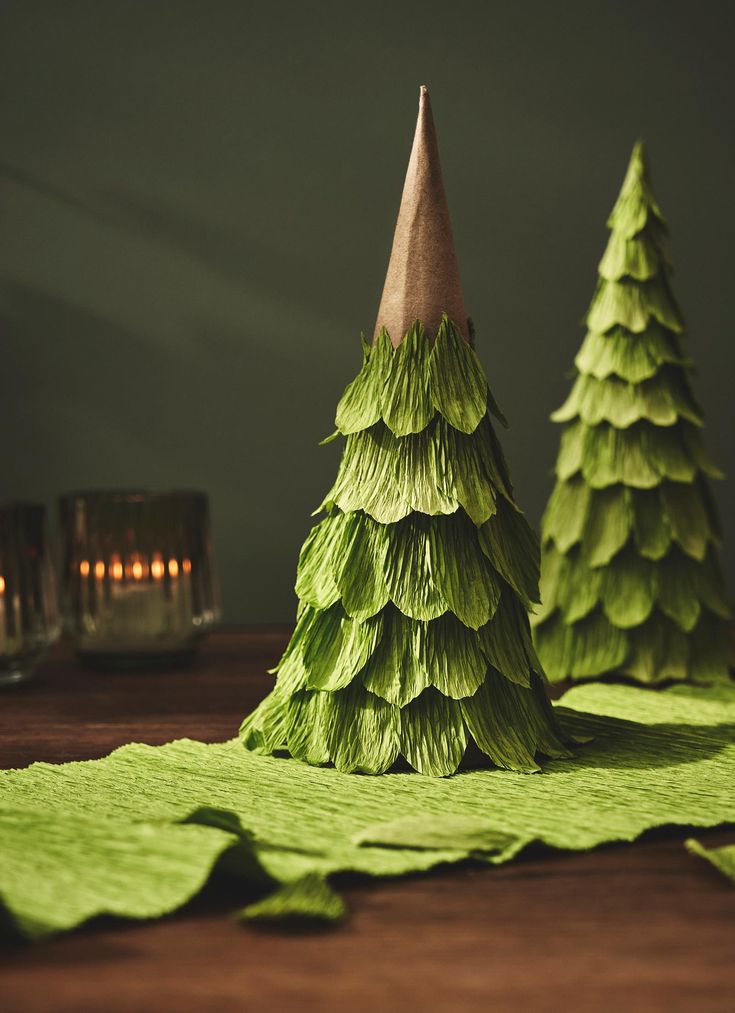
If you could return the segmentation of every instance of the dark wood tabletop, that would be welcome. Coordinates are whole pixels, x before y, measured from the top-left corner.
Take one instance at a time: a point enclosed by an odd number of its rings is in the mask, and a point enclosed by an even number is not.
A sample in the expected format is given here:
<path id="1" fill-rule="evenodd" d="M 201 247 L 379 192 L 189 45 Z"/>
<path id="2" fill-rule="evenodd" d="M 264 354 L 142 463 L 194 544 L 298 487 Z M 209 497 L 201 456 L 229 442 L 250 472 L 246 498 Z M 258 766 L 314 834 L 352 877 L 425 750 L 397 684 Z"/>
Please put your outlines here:
<path id="1" fill-rule="evenodd" d="M 735 890 L 713 870 L 684 851 L 685 831 L 659 831 L 632 845 L 604 847 L 588 854 L 532 854 L 500 868 L 454 867 L 392 881 L 342 880 L 338 882 L 352 913 L 346 924 L 323 931 L 242 926 L 227 916 L 242 901 L 216 882 L 183 910 L 159 922 L 133 923 L 104 918 L 71 934 L 39 945 L 4 945 L 0 950 L 0 1009 L 3 1013 L 57 1011 L 179 1011 L 224 1009 L 270 1011 L 513 1011 L 731 1011 L 735 1001 Z M 96 673 L 79 668 L 66 646 L 57 647 L 33 682 L 0 695 L 0 767 L 23 766 L 35 760 L 62 761 L 99 757 L 131 739 L 157 745 L 183 735 L 211 742 L 233 737 L 242 716 L 268 691 L 272 680 L 264 672 L 277 659 L 289 632 L 284 627 L 226 631 L 212 637 L 191 669 L 170 672 Z M 734 840 L 732 831 L 697 832 L 710 845 Z"/>

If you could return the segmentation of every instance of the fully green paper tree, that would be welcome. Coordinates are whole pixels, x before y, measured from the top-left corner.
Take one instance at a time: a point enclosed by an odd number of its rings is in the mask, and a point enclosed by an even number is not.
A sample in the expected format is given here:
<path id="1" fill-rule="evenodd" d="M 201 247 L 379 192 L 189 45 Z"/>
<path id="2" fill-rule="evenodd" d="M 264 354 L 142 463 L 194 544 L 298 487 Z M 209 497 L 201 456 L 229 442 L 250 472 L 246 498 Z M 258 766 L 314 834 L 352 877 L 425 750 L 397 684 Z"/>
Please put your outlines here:
<path id="1" fill-rule="evenodd" d="M 552 681 L 619 673 L 643 683 L 725 676 L 730 663 L 729 628 L 730 611 L 717 558 L 721 530 L 707 479 L 721 474 L 706 454 L 701 438 L 702 414 L 688 382 L 692 366 L 682 347 L 683 321 L 669 286 L 669 262 L 663 247 L 666 227 L 651 189 L 641 142 L 634 148 L 622 189 L 608 221 L 611 236 L 599 267 L 599 280 L 586 320 L 588 331 L 575 361 L 578 374 L 568 400 L 551 418 L 565 425 L 556 466 L 556 484 L 542 520 L 542 611 L 535 619 L 535 643 L 543 665 Z"/>
<path id="2" fill-rule="evenodd" d="M 297 627 L 279 665 L 275 689 L 241 727 L 245 746 L 268 753 L 283 751 L 312 764 L 333 763 L 339 770 L 380 774 L 402 757 L 421 774 L 448 775 L 455 772 L 472 742 L 497 766 L 526 771 L 537 769 L 536 755 L 569 756 L 545 694 L 543 673 L 532 646 L 527 610 L 538 598 L 538 542 L 515 501 L 503 455 L 486 409 L 501 418 L 474 350 L 445 315 L 434 344 L 417 322 L 395 350 L 384 328 L 371 348 L 364 343 L 364 365 L 339 404 L 335 423 L 347 442 L 335 484 L 321 504 L 326 516 L 312 529 L 300 553 L 296 590 L 300 600 Z"/>

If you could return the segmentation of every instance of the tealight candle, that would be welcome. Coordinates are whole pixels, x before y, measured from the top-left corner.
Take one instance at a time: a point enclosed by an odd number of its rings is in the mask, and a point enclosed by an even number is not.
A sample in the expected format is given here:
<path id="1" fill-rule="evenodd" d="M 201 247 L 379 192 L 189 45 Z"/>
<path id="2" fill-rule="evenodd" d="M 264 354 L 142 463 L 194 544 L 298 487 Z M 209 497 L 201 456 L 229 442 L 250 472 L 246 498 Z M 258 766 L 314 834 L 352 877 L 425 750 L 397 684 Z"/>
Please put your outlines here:
<path id="1" fill-rule="evenodd" d="M 202 493 L 103 492 L 75 494 L 63 497 L 60 504 L 64 546 L 64 596 L 66 621 L 81 658 L 94 664 L 116 667 L 156 663 L 171 663 L 191 654 L 202 636 L 219 615 L 213 570 L 207 499 Z"/>

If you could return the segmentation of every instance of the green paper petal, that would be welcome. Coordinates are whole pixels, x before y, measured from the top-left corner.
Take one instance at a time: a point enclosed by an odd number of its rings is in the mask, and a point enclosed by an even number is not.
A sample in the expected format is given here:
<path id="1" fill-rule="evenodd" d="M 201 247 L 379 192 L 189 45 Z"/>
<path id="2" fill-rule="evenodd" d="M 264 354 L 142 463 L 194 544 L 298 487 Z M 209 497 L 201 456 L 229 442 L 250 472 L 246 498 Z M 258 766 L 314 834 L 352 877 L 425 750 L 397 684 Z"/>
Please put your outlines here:
<path id="1" fill-rule="evenodd" d="M 347 514 L 341 526 L 341 540 L 334 544 L 331 562 L 333 574 L 343 606 L 348 615 L 358 620 L 364 620 L 378 613 L 390 599 L 385 579 L 385 571 L 389 540 L 388 530 L 377 524 L 363 514 Z"/>
<path id="2" fill-rule="evenodd" d="M 562 612 L 566 623 L 574 623 L 581 619 L 592 611 L 600 599 L 602 583 L 606 575 L 602 570 L 589 568 L 578 551 L 574 550 L 560 559 L 557 570 L 557 583 L 553 598 Z"/>
<path id="3" fill-rule="evenodd" d="M 668 552 L 672 540 L 670 524 L 661 504 L 659 488 L 649 490 L 637 490 L 632 499 L 634 512 L 634 530 L 636 547 L 640 555 L 655 561 L 661 558 Z"/>
<path id="4" fill-rule="evenodd" d="M 445 315 L 442 321 L 428 361 L 432 401 L 435 408 L 455 430 L 468 434 L 473 433 L 487 412 L 488 405 L 488 383 L 481 365 L 471 345 L 465 341 L 455 326 Z"/>
<path id="5" fill-rule="evenodd" d="M 344 516 L 339 513 L 324 519 L 312 529 L 302 547 L 299 557 L 295 590 L 300 600 L 317 608 L 328 608 L 340 599 L 340 592 L 337 586 L 329 563 L 336 544 L 340 542 L 344 520 Z"/>
<path id="6" fill-rule="evenodd" d="M 497 573 L 478 549 L 477 529 L 460 515 L 445 519 L 442 525 L 432 527 L 430 531 L 430 556 L 435 581 L 441 576 L 441 592 L 451 611 L 466 625 L 475 630 L 484 625 L 494 614 L 500 598 L 501 584 Z M 521 579 L 520 566 L 524 560 L 525 545 L 511 562 L 508 552 L 508 565 L 514 561 L 519 569 L 513 572 Z M 487 537 L 482 541 L 486 525 L 480 531 L 479 545 L 486 554 Z M 538 567 L 538 556 L 529 564 Z"/>
<path id="7" fill-rule="evenodd" d="M 346 435 L 368 428 L 381 418 L 384 387 L 392 359 L 392 348 L 389 336 L 383 327 L 371 350 L 363 340 L 363 351 L 364 357 L 362 370 L 346 389 L 338 405 L 335 422 L 339 431 Z"/>
<path id="8" fill-rule="evenodd" d="M 401 711 L 401 753 L 417 772 L 431 776 L 448 776 L 454 773 L 459 766 L 467 746 L 467 735 L 459 703 L 444 696 L 430 687 Z"/>
<path id="9" fill-rule="evenodd" d="M 395 763 L 400 747 L 400 710 L 365 690 L 361 683 L 356 682 L 348 688 L 331 695 L 331 722 L 328 731 L 327 747 L 337 770 L 345 773 L 360 772 L 370 774 L 383 774 Z"/>
<path id="10" fill-rule="evenodd" d="M 625 629 L 639 625 L 650 615 L 656 600 L 656 573 L 651 562 L 638 556 L 632 552 L 626 552 L 618 555 L 612 563 L 601 572 L 601 597 L 605 614 L 613 625 Z"/>
<path id="11" fill-rule="evenodd" d="M 402 708 L 420 694 L 429 684 L 429 673 L 420 656 L 418 644 L 421 626 L 394 609 L 390 609 L 385 615 L 383 636 L 380 644 L 362 671 L 362 680 L 366 689 L 390 703 Z"/>
<path id="12" fill-rule="evenodd" d="M 585 484 L 580 475 L 576 475 L 567 480 L 560 480 L 553 490 L 542 519 L 542 534 L 544 540 L 552 540 L 558 548 L 563 553 L 581 540 L 585 527 L 590 498 L 590 488 Z"/>
<path id="13" fill-rule="evenodd" d="M 493 566 L 517 593 L 528 609 L 539 600 L 539 543 L 535 532 L 531 528 L 522 513 L 504 500 L 499 500 L 496 514 L 479 529 L 480 545 Z"/>
<path id="14" fill-rule="evenodd" d="M 461 701 L 461 708 L 468 730 L 481 751 L 487 755 L 496 766 L 521 772 L 534 772 L 540 770 L 535 755 L 543 751 L 546 755 L 569 756 L 569 752 L 549 724 L 550 708 L 540 685 L 536 683 L 528 689 L 510 682 L 491 669 L 484 683 L 473 697 Z"/>
<path id="15" fill-rule="evenodd" d="M 471 696 L 481 684 L 486 674 L 487 662 L 480 637 L 475 631 L 467 628 L 450 612 L 427 624 L 422 624 L 417 630 L 417 650 L 420 663 L 428 673 L 430 682 L 442 695 L 456 699 Z"/>
<path id="16" fill-rule="evenodd" d="M 710 526 L 710 519 L 698 484 L 672 483 L 663 483 L 660 492 L 662 509 L 665 511 L 673 538 L 687 554 L 697 560 L 702 560 L 706 555 L 709 542 L 714 539 Z"/>
<path id="17" fill-rule="evenodd" d="M 393 355 L 383 394 L 383 420 L 396 437 L 419 432 L 427 426 L 435 412 L 431 397 L 428 372 L 429 344 L 421 324 L 417 323 L 409 331 Z"/>
<path id="18" fill-rule="evenodd" d="M 591 495 L 587 523 L 585 527 L 582 549 L 585 560 L 590 567 L 597 567 L 605 565 L 621 550 L 628 540 L 634 521 L 633 509 L 629 492 L 624 486 L 616 485 L 595 492 Z"/>
<path id="19" fill-rule="evenodd" d="M 286 728 L 286 748 L 292 757 L 313 765 L 325 765 L 330 761 L 330 755 L 327 745 L 331 715 L 331 695 L 327 692 L 299 690 L 289 698 Z"/>
<path id="20" fill-rule="evenodd" d="M 307 684 L 309 689 L 338 690 L 350 685 L 375 650 L 382 636 L 383 615 L 378 615 L 363 623 L 346 616 L 340 605 L 334 605 L 330 609 L 313 614 L 308 639 L 303 648 L 303 661 L 307 676 Z"/>
<path id="21" fill-rule="evenodd" d="M 532 672 L 542 675 L 543 671 L 532 644 L 528 615 L 511 591 L 504 591 L 493 619 L 478 632 L 483 651 L 491 665 L 510 681 L 526 687 L 530 685 Z"/>
<path id="22" fill-rule="evenodd" d="M 246 748 L 259 753 L 269 754 L 287 748 L 287 731 L 290 719 L 289 712 L 290 695 L 276 689 L 267 696 L 253 712 L 244 719 L 239 730 L 239 736 Z"/>

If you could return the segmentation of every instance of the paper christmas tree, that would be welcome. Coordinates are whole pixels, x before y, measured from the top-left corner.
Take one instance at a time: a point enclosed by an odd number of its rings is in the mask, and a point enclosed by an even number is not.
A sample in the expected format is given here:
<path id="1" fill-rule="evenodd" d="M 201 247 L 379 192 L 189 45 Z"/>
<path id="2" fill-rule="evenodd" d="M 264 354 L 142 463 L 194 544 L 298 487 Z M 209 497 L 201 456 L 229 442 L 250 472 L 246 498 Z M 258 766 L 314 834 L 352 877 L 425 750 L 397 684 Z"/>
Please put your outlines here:
<path id="1" fill-rule="evenodd" d="M 556 466 L 557 481 L 542 522 L 542 612 L 535 618 L 535 643 L 550 679 L 591 677 L 616 672 L 643 682 L 713 678 L 726 674 L 730 661 L 728 620 L 731 616 L 717 559 L 721 528 L 706 479 L 721 476 L 702 446 L 702 414 L 688 382 L 692 366 L 681 345 L 683 322 L 669 285 L 669 263 L 662 245 L 667 229 L 651 189 L 641 142 L 634 148 L 622 189 L 608 221 L 611 236 L 599 267 L 599 280 L 586 320 L 588 331 L 575 362 L 578 374 L 568 400 L 551 418 L 565 425 Z"/>
<path id="2" fill-rule="evenodd" d="M 314 765 L 332 763 L 341 771 L 380 774 L 401 758 L 424 775 L 450 775 L 468 753 L 484 754 L 497 766 L 521 770 L 537 770 L 537 757 L 569 755 L 545 695 L 543 673 L 532 646 L 527 610 L 538 598 L 538 543 L 515 501 L 502 452 L 487 412 L 503 421 L 471 344 L 428 96 L 422 88 L 418 120 L 373 345 L 364 344 L 364 365 L 339 402 L 335 425 L 347 441 L 336 482 L 321 506 L 326 515 L 310 532 L 300 554 L 296 590 L 300 600 L 296 630 L 278 666 L 276 688 L 244 723 L 240 734 L 246 747 L 268 753 L 283 751 Z"/>

